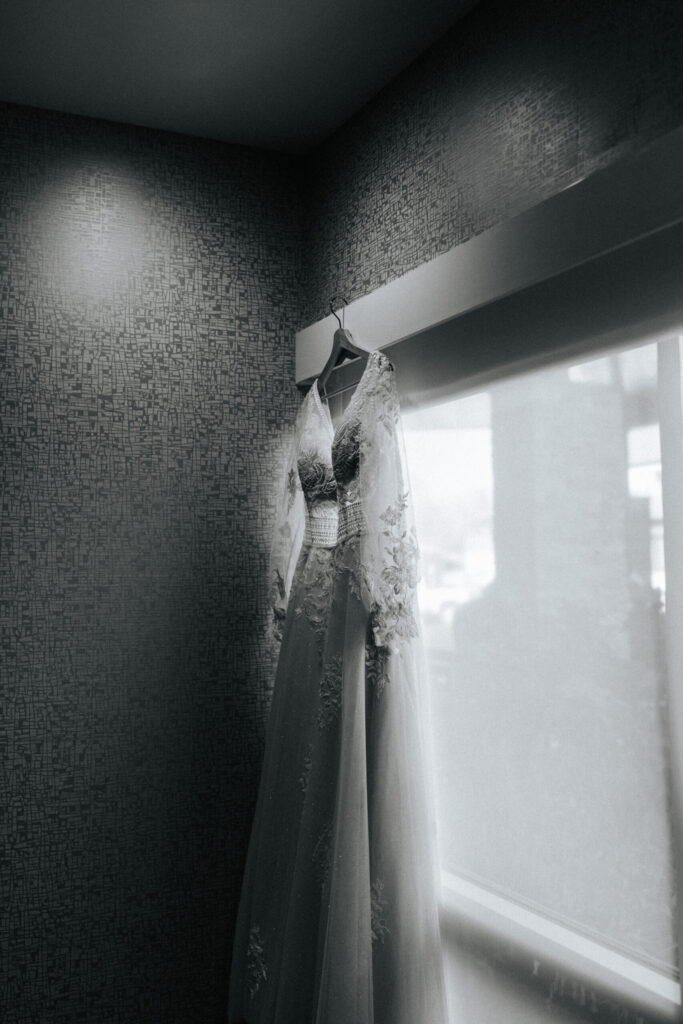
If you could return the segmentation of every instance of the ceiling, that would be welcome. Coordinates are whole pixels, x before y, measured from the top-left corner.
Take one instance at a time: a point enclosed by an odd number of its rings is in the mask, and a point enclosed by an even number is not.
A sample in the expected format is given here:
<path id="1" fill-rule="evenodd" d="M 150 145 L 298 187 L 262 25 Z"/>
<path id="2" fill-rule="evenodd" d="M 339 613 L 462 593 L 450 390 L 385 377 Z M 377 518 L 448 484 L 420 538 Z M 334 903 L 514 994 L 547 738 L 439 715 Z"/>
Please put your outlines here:
<path id="1" fill-rule="evenodd" d="M 4 10 L 0 35 L 0 100 L 278 150 L 303 153 L 325 139 L 478 1 L 474 0 L 16 0 Z"/>

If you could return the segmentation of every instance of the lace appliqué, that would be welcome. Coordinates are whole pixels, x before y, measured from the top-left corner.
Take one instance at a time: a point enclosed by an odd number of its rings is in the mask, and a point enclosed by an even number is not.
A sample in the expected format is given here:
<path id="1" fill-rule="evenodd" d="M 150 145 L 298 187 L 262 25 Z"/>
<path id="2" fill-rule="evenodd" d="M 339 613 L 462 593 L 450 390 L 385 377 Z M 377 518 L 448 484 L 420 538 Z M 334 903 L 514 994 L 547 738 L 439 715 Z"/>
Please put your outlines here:
<path id="1" fill-rule="evenodd" d="M 302 586 L 304 593 L 303 599 L 295 612 L 300 614 L 302 609 L 316 637 L 319 657 L 322 657 L 332 596 L 332 589 L 334 577 L 334 569 L 331 556 L 331 548 L 312 548 Z"/>
<path id="2" fill-rule="evenodd" d="M 272 591 L 274 599 L 272 605 L 273 620 L 272 625 L 274 637 L 279 641 L 282 640 L 286 610 L 285 606 L 286 596 L 286 591 L 284 579 L 280 570 L 277 567 L 274 571 L 273 587 Z"/>
<path id="3" fill-rule="evenodd" d="M 312 744 L 309 744 L 307 751 L 304 757 L 303 768 L 300 776 L 299 777 L 299 786 L 304 794 L 307 792 L 312 768 Z"/>
<path id="4" fill-rule="evenodd" d="M 247 969 L 250 997 L 254 998 L 262 982 L 267 981 L 267 971 L 264 959 L 264 953 L 263 940 L 258 926 L 253 926 L 250 931 L 247 952 Z"/>
<path id="5" fill-rule="evenodd" d="M 317 870 L 319 882 L 323 891 L 326 886 L 328 881 L 331 868 L 332 852 L 332 840 L 333 834 L 331 824 L 327 824 L 320 834 L 313 850 L 312 857 L 313 862 Z"/>
<path id="6" fill-rule="evenodd" d="M 359 418 L 355 417 L 342 422 L 337 431 L 332 446 L 332 461 L 335 477 L 339 484 L 343 485 L 356 478 L 359 466 L 359 452 L 361 425 Z"/>
<path id="7" fill-rule="evenodd" d="M 331 467 L 322 460 L 320 454 L 314 450 L 300 451 L 298 458 L 298 473 L 304 495 L 308 504 L 320 501 L 334 501 L 336 497 L 337 483 Z"/>
<path id="8" fill-rule="evenodd" d="M 294 467 L 291 467 L 287 475 L 288 510 L 291 511 L 296 497 L 298 483 L 297 479 L 298 475 Z"/>
<path id="9" fill-rule="evenodd" d="M 372 398 L 378 410 L 377 421 L 383 425 L 387 432 L 391 432 L 399 421 L 400 409 L 396 392 L 392 377 L 394 369 L 393 365 L 387 357 L 382 353 L 377 352 L 374 356 L 374 372 L 370 378 L 363 394 Z"/>
<path id="10" fill-rule="evenodd" d="M 379 647 L 370 639 L 366 640 L 365 656 L 366 679 L 372 690 L 376 701 L 382 698 L 386 684 L 389 682 L 388 664 L 389 650 L 385 647 Z"/>
<path id="11" fill-rule="evenodd" d="M 383 943 L 386 935 L 390 933 L 385 919 L 386 905 L 386 899 L 384 895 L 384 885 L 382 881 L 377 879 L 371 887 L 371 934 L 372 942 L 380 941 Z"/>
<path id="12" fill-rule="evenodd" d="M 389 560 L 382 570 L 380 600 L 373 609 L 373 617 L 377 627 L 381 630 L 388 646 L 397 635 L 405 639 L 418 636 L 414 596 L 418 578 L 417 568 L 418 550 L 414 529 L 406 530 L 404 514 L 408 504 L 408 492 L 398 497 L 397 501 L 388 507 L 380 517 L 386 528 L 381 532 L 388 542 L 384 547 Z"/>
<path id="13" fill-rule="evenodd" d="M 362 571 L 360 555 L 360 537 L 353 536 L 336 546 L 333 553 L 333 569 L 338 575 L 346 571 L 348 591 L 362 603 Z"/>
<path id="14" fill-rule="evenodd" d="M 318 711 L 318 724 L 321 729 L 330 725 L 338 715 L 342 701 L 342 682 L 343 664 L 341 656 L 335 656 L 326 666 L 320 684 L 320 701 Z"/>

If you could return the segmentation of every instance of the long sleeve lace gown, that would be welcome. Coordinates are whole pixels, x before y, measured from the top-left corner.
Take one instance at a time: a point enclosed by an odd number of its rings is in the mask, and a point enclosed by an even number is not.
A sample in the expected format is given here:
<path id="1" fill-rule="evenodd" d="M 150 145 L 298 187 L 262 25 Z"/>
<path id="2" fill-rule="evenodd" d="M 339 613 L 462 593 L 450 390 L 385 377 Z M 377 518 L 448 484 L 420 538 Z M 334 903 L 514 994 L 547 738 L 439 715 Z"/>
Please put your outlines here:
<path id="1" fill-rule="evenodd" d="M 424 770 L 425 741 L 421 709 L 425 679 L 420 667 L 416 614 L 417 552 L 402 464 L 399 416 L 392 365 L 383 354 L 372 353 L 357 389 L 335 432 L 314 383 L 299 414 L 272 555 L 273 608 L 282 630 L 282 642 L 267 731 L 266 750 L 237 923 L 230 984 L 229 1024 L 446 1024 L 446 1015 L 438 924 L 432 814 Z M 307 520 L 299 554 L 301 513 Z"/>

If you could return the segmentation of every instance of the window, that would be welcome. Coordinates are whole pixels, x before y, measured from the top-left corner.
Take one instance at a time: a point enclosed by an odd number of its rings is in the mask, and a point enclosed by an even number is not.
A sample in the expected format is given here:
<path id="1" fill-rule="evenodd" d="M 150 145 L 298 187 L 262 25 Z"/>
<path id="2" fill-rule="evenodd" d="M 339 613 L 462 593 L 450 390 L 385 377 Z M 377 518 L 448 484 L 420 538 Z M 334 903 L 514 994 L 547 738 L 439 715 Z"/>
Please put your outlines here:
<path id="1" fill-rule="evenodd" d="M 481 390 L 404 413 L 407 454 L 423 563 L 420 593 L 424 640 L 430 667 L 441 855 L 445 887 L 505 923 L 507 939 L 521 929 L 539 934 L 539 948 L 556 947 L 595 965 L 603 964 L 665 1015 L 680 1002 L 671 815 L 671 764 L 666 643 L 667 589 L 664 546 L 658 357 L 674 340 L 623 349 L 510 377 Z"/>

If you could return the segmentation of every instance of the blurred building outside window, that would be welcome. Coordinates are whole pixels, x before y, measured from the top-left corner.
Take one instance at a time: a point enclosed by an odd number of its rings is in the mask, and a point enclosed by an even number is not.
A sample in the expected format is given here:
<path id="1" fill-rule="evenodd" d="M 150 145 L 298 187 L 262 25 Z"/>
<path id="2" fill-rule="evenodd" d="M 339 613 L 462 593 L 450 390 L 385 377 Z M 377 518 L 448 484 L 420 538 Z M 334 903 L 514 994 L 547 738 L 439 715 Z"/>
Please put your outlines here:
<path id="1" fill-rule="evenodd" d="M 407 456 L 422 558 L 419 594 L 431 684 L 441 860 L 445 872 L 474 883 L 673 979 L 678 977 L 666 666 L 663 637 L 666 609 L 656 344 L 645 344 L 504 379 L 486 389 L 404 413 Z"/>

